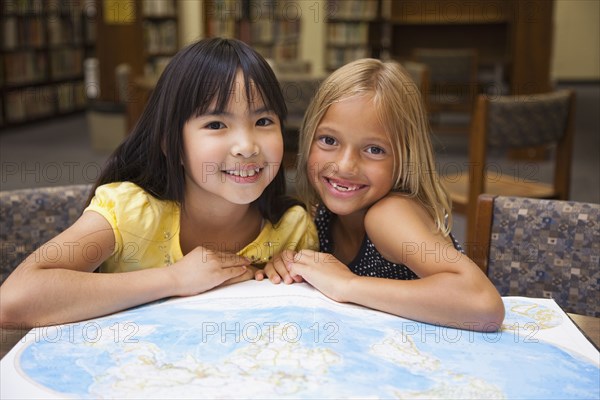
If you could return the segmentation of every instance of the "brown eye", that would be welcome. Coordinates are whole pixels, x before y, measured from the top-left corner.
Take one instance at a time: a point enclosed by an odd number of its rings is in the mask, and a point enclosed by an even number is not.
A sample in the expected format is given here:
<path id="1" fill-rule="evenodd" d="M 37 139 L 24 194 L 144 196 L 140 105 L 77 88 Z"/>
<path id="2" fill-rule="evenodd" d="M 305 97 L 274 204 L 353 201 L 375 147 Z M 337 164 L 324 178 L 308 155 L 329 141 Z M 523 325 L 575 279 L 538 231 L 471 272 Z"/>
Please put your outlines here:
<path id="1" fill-rule="evenodd" d="M 269 118 L 261 118 L 257 121 L 256 125 L 259 126 L 268 126 L 273 124 L 274 122 Z"/>
<path id="2" fill-rule="evenodd" d="M 225 128 L 225 125 L 223 123 L 216 121 L 215 121 L 208 123 L 205 127 L 208 129 L 215 129 L 213 130 L 221 129 Z"/>

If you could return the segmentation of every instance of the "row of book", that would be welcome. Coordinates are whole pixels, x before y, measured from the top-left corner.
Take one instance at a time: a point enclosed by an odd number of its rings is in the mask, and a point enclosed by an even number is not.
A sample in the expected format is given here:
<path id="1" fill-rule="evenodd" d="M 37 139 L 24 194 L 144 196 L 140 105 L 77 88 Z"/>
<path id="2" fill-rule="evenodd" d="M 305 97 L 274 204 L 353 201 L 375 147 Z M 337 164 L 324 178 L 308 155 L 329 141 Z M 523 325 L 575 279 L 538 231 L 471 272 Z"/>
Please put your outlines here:
<path id="1" fill-rule="evenodd" d="M 37 16 L 25 18 L 10 16 L 4 18 L 2 32 L 2 41 L 1 45 L 3 50 L 10 51 L 19 50 L 25 48 L 43 48 L 47 46 L 70 45 L 80 45 L 85 41 L 89 43 L 95 41 L 95 21 L 84 19 L 77 15 L 68 15 L 61 18 L 46 18 Z"/>
<path id="2" fill-rule="evenodd" d="M 272 45 L 264 45 L 258 44 L 252 46 L 264 57 L 276 61 L 288 61 L 297 59 L 298 50 L 298 46 L 296 41 L 289 41 L 287 42 L 277 42 Z"/>
<path id="3" fill-rule="evenodd" d="M 177 12 L 175 2 L 174 0 L 147 0 L 142 2 L 142 14 L 146 17 L 172 17 L 176 16 Z"/>
<path id="4" fill-rule="evenodd" d="M 7 86 L 11 86 L 33 84 L 49 80 L 58 80 L 68 78 L 77 78 L 82 76 L 83 54 L 83 49 L 71 49 L 65 48 L 55 50 L 48 53 L 42 52 L 26 52 L 6 54 L 4 56 L 3 62 L 5 82 Z"/>
<path id="5" fill-rule="evenodd" d="M 260 20 L 267 20 L 272 21 L 280 19 L 291 20 L 300 20 L 303 11 L 309 10 L 314 13 L 319 6 L 319 2 L 310 2 L 306 0 L 210 0 L 206 2 L 205 12 L 207 20 L 222 19 L 243 19 L 248 20 L 253 23 Z M 366 0 L 369 3 L 376 0 Z M 361 0 L 357 2 L 361 4 L 364 0 Z M 355 1 L 348 1 L 349 4 Z M 344 3 L 348 0 L 343 0 Z"/>
<path id="6" fill-rule="evenodd" d="M 16 123 L 24 121 L 83 109 L 86 105 L 86 101 L 83 82 L 66 82 L 54 85 L 34 86 L 10 91 L 6 94 L 4 106 L 5 123 Z"/>
<path id="7" fill-rule="evenodd" d="M 4 16 L 17 15 L 25 16 L 34 15 L 63 15 L 71 13 L 78 13 L 82 11 L 87 14 L 96 10 L 98 0 L 3 0 L 0 4 Z M 143 1 L 153 2 L 158 0 L 145 0 Z"/>
<path id="8" fill-rule="evenodd" d="M 171 54 L 176 52 L 178 48 L 177 33 L 177 23 L 173 20 L 167 20 L 160 22 L 144 22 L 144 31 L 145 47 L 148 54 L 152 55 Z"/>
<path id="9" fill-rule="evenodd" d="M 44 11 L 44 0 L 14 0 L 12 1 L 4 1 L 0 3 L 2 6 L 2 10 L 4 15 L 19 15 L 36 14 L 41 15 Z"/>
<path id="10" fill-rule="evenodd" d="M 327 40 L 329 45 L 367 45 L 369 40 L 369 23 L 365 22 L 347 23 L 336 23 L 330 22 L 327 26 Z"/>
<path id="11" fill-rule="evenodd" d="M 367 21 L 375 19 L 377 17 L 378 7 L 378 0 L 328 0 L 326 13 L 328 18 L 331 20 L 360 20 Z"/>
<path id="12" fill-rule="evenodd" d="M 19 19 L 16 17 L 6 17 L 3 22 L 2 48 L 5 50 L 12 50 L 23 47 L 40 48 L 46 46 L 46 32 L 42 17 L 38 17 L 26 19 Z"/>
<path id="13" fill-rule="evenodd" d="M 277 41 L 287 40 L 291 38 L 298 40 L 300 33 L 300 21 L 278 21 L 276 24 L 271 21 L 264 21 L 262 20 L 251 24 L 251 44 L 265 43 L 263 44 L 270 43 Z"/>
<path id="14" fill-rule="evenodd" d="M 361 58 L 370 57 L 369 51 L 367 47 L 353 47 L 351 48 L 332 48 L 328 49 L 327 53 L 327 57 L 326 61 L 328 69 L 333 70 L 338 68 L 354 60 Z"/>
<path id="15" fill-rule="evenodd" d="M 92 51 L 96 36 L 96 29 L 102 3 L 97 0 L 1 0 L 0 4 L 1 17 L 0 24 L 0 126 L 9 125 L 84 109 L 86 104 L 83 79 L 83 57 Z"/>

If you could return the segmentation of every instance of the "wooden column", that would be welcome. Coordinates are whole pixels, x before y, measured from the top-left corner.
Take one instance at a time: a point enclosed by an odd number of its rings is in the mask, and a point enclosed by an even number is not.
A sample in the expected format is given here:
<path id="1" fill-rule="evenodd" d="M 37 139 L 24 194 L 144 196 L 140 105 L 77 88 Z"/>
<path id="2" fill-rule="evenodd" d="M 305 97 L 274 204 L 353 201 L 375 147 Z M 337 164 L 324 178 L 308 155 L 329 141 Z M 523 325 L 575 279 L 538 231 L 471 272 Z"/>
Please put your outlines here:
<path id="1" fill-rule="evenodd" d="M 142 21 L 141 1 L 129 0 L 122 0 L 116 1 L 100 0 L 97 30 L 96 54 L 99 61 L 100 79 L 100 101 L 118 102 L 119 98 L 115 77 L 115 69 L 118 64 L 127 63 L 131 68 L 131 77 L 143 75 L 144 61 L 144 43 Z"/>

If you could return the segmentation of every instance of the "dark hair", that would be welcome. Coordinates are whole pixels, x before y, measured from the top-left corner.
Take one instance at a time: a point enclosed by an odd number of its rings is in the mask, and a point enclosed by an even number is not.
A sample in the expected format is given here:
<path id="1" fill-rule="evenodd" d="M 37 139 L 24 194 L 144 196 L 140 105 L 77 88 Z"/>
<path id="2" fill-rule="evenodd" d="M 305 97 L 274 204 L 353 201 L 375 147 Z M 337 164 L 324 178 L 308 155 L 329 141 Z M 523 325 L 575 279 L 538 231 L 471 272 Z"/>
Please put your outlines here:
<path id="1" fill-rule="evenodd" d="M 287 110 L 279 84 L 271 68 L 261 55 L 244 43 L 235 39 L 211 38 L 194 43 L 179 51 L 172 59 L 159 79 L 140 118 L 130 134 L 111 155 L 90 196 L 89 202 L 97 187 L 107 183 L 125 181 L 133 182 L 158 199 L 176 201 L 184 208 L 184 192 L 185 186 L 184 171 L 181 162 L 183 151 L 182 131 L 186 122 L 193 116 L 203 114 L 215 100 L 217 112 L 224 111 L 228 105 L 238 69 L 243 74 L 247 99 L 251 100 L 251 88 L 256 88 L 266 108 L 273 111 L 280 118 L 282 130 Z M 275 224 L 290 206 L 301 203 L 285 195 L 285 178 L 282 166 L 274 179 L 256 201 L 262 216 Z"/>

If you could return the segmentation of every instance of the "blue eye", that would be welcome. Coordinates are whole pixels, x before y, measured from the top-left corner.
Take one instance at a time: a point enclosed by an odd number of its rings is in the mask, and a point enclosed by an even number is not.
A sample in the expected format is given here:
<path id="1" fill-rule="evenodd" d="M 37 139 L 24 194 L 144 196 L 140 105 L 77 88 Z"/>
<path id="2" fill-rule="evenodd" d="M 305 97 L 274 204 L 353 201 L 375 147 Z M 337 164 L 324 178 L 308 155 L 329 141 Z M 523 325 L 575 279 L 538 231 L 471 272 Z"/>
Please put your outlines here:
<path id="1" fill-rule="evenodd" d="M 377 146 L 372 146 L 368 148 L 367 147 L 367 152 L 371 154 L 378 155 L 385 154 L 385 150 Z"/>

